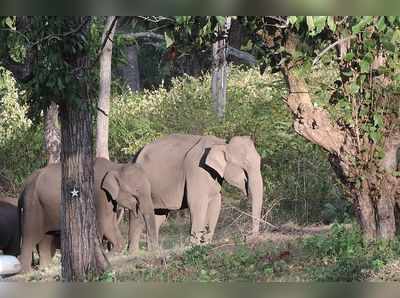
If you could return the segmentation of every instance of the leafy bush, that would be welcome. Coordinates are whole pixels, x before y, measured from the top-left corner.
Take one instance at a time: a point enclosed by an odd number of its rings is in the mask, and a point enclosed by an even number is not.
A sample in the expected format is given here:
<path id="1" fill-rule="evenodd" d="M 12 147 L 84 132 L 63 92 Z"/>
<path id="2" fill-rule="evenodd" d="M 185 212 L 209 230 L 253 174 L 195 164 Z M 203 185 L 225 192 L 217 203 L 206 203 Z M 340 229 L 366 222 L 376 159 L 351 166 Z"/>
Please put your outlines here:
<path id="1" fill-rule="evenodd" d="M 367 242 L 363 240 L 361 231 L 355 223 L 350 230 L 344 225 L 335 224 L 330 233 L 326 235 L 320 235 L 304 239 L 303 243 L 305 251 L 311 257 L 320 259 L 323 262 L 309 268 L 310 273 L 313 278 L 320 281 L 355 281 L 363 279 L 369 270 L 379 270 L 391 260 L 400 256 L 400 242 L 398 239 L 388 242 L 383 241 Z"/>
<path id="2" fill-rule="evenodd" d="M 17 186 L 21 184 L 25 177 L 30 174 L 33 170 L 43 165 L 44 158 L 43 149 L 42 127 L 39 125 L 33 126 L 31 121 L 27 117 L 28 107 L 20 102 L 20 95 L 16 86 L 16 83 L 9 72 L 0 69 L 0 176 L 3 186 L 0 184 L 0 190 L 7 191 L 15 191 Z"/>

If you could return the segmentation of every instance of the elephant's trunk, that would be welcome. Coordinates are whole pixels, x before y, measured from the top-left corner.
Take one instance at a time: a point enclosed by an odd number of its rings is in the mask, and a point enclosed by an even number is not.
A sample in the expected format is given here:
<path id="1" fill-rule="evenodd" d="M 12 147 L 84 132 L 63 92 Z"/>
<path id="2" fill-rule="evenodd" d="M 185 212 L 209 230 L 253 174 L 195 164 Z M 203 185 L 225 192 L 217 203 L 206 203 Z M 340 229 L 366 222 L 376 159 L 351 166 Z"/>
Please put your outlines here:
<path id="1" fill-rule="evenodd" d="M 248 196 L 250 200 L 251 198 L 252 204 L 252 214 L 253 222 L 252 233 L 255 237 L 259 232 L 260 223 L 262 207 L 263 199 L 263 182 L 260 170 L 258 169 L 252 169 L 247 172 L 248 176 Z"/>

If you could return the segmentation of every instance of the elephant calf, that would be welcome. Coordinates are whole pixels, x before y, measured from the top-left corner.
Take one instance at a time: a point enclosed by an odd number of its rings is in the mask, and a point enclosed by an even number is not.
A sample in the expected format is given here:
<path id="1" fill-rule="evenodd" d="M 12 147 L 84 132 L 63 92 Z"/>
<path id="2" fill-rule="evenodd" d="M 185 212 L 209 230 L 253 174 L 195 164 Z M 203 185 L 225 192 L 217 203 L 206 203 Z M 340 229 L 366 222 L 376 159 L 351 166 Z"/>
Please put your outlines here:
<path id="1" fill-rule="evenodd" d="M 94 165 L 94 185 L 97 228 L 100 238 L 105 238 L 111 242 L 114 249 L 121 252 L 123 245 L 123 239 L 117 223 L 116 206 L 120 205 L 134 213 L 139 209 L 144 216 L 148 234 L 150 239 L 150 248 L 154 248 L 158 242 L 157 235 L 155 231 L 155 220 L 154 209 L 151 198 L 150 184 L 140 166 L 131 164 L 117 164 L 103 158 L 96 158 Z M 27 180 L 19 201 L 19 206 L 23 211 L 21 216 L 23 220 L 22 234 L 21 262 L 24 271 L 29 271 L 32 258 L 32 249 L 39 244 L 40 262 L 43 266 L 42 255 L 46 261 L 50 259 L 49 254 L 54 252 L 54 247 L 48 234 L 60 231 L 61 178 L 61 164 L 53 164 L 33 173 Z"/>
<path id="2" fill-rule="evenodd" d="M 19 255 L 20 249 L 20 230 L 18 209 L 15 205 L 5 202 L 0 201 L 0 250 L 2 250 L 4 254 L 16 256 Z"/>

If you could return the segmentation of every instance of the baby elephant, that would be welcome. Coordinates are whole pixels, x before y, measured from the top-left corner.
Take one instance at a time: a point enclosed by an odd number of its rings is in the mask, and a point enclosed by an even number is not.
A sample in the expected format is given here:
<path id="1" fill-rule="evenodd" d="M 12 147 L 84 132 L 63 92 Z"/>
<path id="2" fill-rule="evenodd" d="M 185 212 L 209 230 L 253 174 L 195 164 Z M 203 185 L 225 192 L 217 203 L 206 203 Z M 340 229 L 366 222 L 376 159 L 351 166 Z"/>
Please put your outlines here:
<path id="1" fill-rule="evenodd" d="M 111 242 L 114 250 L 121 251 L 123 247 L 123 239 L 118 226 L 116 213 L 118 205 L 136 213 L 138 209 L 144 216 L 151 248 L 156 248 L 158 241 L 156 232 L 154 209 L 151 197 L 150 184 L 140 166 L 132 164 L 118 164 L 102 158 L 96 158 L 94 165 L 94 189 L 97 229 L 100 239 L 104 238 Z M 54 248 L 58 245 L 53 245 L 52 240 L 54 234 L 60 231 L 61 178 L 61 164 L 53 164 L 35 172 L 27 179 L 24 189 L 20 197 L 19 204 L 22 210 L 22 243 L 20 259 L 23 267 L 23 271 L 29 271 L 32 259 L 32 251 L 36 245 L 39 245 L 40 257 L 40 264 L 45 265 L 54 253 Z"/>
<path id="2" fill-rule="evenodd" d="M 0 250 L 2 250 L 4 254 L 16 256 L 19 255 L 20 249 L 20 235 L 19 214 L 17 206 L 7 202 L 0 201 Z"/>

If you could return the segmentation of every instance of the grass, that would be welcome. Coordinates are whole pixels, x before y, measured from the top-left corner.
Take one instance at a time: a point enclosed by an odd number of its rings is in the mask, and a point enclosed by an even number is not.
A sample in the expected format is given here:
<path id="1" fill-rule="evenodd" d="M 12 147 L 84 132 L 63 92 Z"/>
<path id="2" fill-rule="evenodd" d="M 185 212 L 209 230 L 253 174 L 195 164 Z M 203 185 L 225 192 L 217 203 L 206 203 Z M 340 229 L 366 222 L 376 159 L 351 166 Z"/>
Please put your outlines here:
<path id="1" fill-rule="evenodd" d="M 163 250 L 153 253 L 142 250 L 137 256 L 131 256 L 126 253 L 108 255 L 112 267 L 97 280 L 105 282 L 122 282 L 126 281 L 149 282 L 186 282 L 190 281 L 207 282 L 230 282 L 234 281 L 261 282 L 336 281 L 387 280 L 398 280 L 399 272 L 400 241 L 364 243 L 356 224 L 339 225 L 335 224 L 327 226 L 321 225 L 302 227 L 291 224 L 282 225 L 278 230 L 264 232 L 256 239 L 245 239 L 235 225 L 227 225 L 217 231 L 215 244 L 202 246 L 190 246 L 188 242 L 188 216 L 172 217 L 161 230 Z M 11 280 L 37 281 L 60 280 L 59 252 L 52 265 L 25 275 L 15 275 Z"/>

